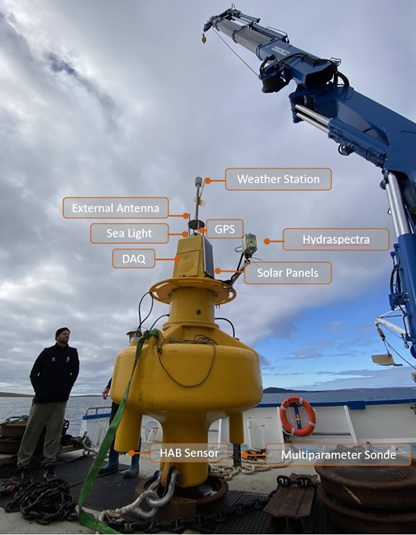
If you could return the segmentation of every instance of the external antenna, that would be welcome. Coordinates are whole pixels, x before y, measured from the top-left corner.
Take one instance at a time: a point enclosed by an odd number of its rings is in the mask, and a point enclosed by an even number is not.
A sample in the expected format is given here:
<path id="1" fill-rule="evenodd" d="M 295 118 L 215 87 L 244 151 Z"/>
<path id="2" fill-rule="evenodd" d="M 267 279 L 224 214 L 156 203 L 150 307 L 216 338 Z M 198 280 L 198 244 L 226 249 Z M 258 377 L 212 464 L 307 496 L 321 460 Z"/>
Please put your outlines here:
<path id="1" fill-rule="evenodd" d="M 205 223 L 198 219 L 199 215 L 199 206 L 203 206 L 205 202 L 201 200 L 203 189 L 204 183 L 202 177 L 196 177 L 195 180 L 196 193 L 196 197 L 194 200 L 195 204 L 196 202 L 195 215 L 194 219 L 188 222 L 188 226 L 189 230 L 193 231 L 193 235 L 197 235 L 200 229 L 205 227 Z"/>
<path id="2" fill-rule="evenodd" d="M 196 202 L 195 216 L 195 220 L 198 220 L 198 216 L 200 200 L 201 196 L 201 189 L 203 182 L 203 181 L 202 177 L 196 177 L 195 180 L 195 186 L 197 190 L 196 195 L 195 204 Z"/>

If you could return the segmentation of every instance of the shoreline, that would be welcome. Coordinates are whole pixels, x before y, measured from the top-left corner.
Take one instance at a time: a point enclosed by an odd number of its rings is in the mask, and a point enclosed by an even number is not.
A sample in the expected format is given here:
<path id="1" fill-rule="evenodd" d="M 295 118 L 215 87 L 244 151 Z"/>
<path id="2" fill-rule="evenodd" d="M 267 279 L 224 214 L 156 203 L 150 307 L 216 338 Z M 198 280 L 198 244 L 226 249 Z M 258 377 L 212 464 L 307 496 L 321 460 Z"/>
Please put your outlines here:
<path id="1" fill-rule="evenodd" d="M 33 397 L 35 393 L 26 394 L 20 393 L 0 392 L 0 397 Z M 84 394 L 82 395 L 73 395 L 69 397 L 71 398 L 94 397 L 101 397 L 101 394 Z"/>

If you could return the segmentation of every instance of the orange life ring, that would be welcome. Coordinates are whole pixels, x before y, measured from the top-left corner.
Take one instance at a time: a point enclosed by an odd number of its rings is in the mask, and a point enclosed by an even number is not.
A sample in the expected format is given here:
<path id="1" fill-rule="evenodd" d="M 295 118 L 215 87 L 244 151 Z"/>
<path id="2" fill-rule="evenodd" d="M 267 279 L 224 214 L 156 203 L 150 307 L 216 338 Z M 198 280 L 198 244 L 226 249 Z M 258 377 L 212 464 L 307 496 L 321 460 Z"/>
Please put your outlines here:
<path id="1" fill-rule="evenodd" d="M 303 398 L 299 396 L 295 396 L 287 396 L 282 402 L 280 408 L 280 416 L 282 424 L 284 431 L 290 434 L 300 437 L 304 437 L 310 435 L 313 431 L 315 427 L 316 423 L 316 415 L 315 411 L 309 403 Z M 304 407 L 306 409 L 308 416 L 308 424 L 304 427 L 300 427 L 296 428 L 289 422 L 286 411 L 288 407 L 293 405 L 297 404 Z"/>

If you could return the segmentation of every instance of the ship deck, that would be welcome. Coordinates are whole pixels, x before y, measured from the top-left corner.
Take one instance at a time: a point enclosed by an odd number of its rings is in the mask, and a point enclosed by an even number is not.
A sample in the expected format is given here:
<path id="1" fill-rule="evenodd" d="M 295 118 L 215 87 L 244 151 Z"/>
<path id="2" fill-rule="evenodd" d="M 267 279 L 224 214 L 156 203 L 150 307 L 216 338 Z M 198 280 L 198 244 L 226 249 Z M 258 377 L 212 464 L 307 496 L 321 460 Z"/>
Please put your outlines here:
<path id="1" fill-rule="evenodd" d="M 128 479 L 123 478 L 121 471 L 128 467 L 121 463 L 118 472 L 105 476 L 98 476 L 84 503 L 84 509 L 96 517 L 104 510 L 122 507 L 134 501 L 134 493 L 141 480 L 151 477 L 154 473 L 158 466 L 142 456 L 140 463 L 140 474 L 138 478 Z M 275 468 L 247 475 L 239 473 L 228 482 L 229 491 L 226 498 L 225 510 L 231 508 L 237 504 L 247 504 L 259 497 L 263 498 L 276 488 L 276 479 L 278 475 L 288 475 L 293 472 L 304 473 L 311 475 L 315 473 L 312 467 L 304 467 L 301 470 L 287 466 L 283 468 Z M 1 533 L 95 533 L 95 531 L 85 527 L 77 522 L 60 521 L 45 525 L 41 525 L 33 521 L 26 521 L 20 512 L 12 513 L 5 513 L 4 506 L 11 498 L 3 496 L 0 500 L 0 517 Z M 223 522 L 217 523 L 213 522 L 208 528 L 203 528 L 205 533 L 268 533 L 269 515 L 261 510 L 252 509 L 239 516 L 234 515 Z M 77 452 L 69 454 L 62 455 L 56 469 L 57 476 L 68 483 L 73 501 L 77 502 L 82 487 L 93 460 Z M 330 525 L 322 508 L 318 507 L 318 513 L 315 520 L 314 533 L 337 533 L 334 527 Z M 32 475 L 34 479 L 42 478 L 42 471 L 38 469 L 33 471 Z M 188 530 L 184 533 L 197 533 L 198 531 Z M 122 459 L 128 462 L 128 458 Z"/>

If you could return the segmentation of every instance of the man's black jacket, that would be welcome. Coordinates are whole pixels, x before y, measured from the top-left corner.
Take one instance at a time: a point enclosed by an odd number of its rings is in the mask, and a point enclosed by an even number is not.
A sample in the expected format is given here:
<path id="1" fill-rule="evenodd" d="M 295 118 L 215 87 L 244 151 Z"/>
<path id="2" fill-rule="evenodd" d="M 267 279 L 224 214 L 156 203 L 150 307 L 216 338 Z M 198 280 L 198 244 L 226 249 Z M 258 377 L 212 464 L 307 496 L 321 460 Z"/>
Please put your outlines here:
<path id="1" fill-rule="evenodd" d="M 35 392 L 34 403 L 63 402 L 68 400 L 70 392 L 77 378 L 79 371 L 79 361 L 77 349 L 69 346 L 61 347 L 56 344 L 54 346 L 44 349 L 37 358 L 30 373 L 30 379 Z"/>

